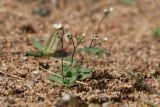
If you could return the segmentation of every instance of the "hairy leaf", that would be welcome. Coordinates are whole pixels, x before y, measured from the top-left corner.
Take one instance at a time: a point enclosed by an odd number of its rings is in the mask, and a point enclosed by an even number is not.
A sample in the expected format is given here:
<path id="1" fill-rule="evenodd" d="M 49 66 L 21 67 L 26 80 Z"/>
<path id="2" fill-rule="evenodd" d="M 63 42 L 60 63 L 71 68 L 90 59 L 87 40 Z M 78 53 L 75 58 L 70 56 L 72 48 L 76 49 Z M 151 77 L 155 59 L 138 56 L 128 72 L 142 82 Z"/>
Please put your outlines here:
<path id="1" fill-rule="evenodd" d="M 50 80 L 58 83 L 59 84 L 63 84 L 63 80 L 62 77 L 56 76 L 57 75 L 53 75 L 49 77 Z"/>
<path id="2" fill-rule="evenodd" d="M 37 39 L 33 38 L 31 38 L 31 42 L 35 47 L 36 48 L 40 50 L 41 52 L 43 48 L 43 47 Z"/>
<path id="3" fill-rule="evenodd" d="M 71 63 L 72 58 L 71 57 L 68 57 L 64 58 L 64 61 Z M 76 63 L 78 60 L 74 58 L 73 59 L 73 63 Z"/>
<path id="4" fill-rule="evenodd" d="M 92 69 L 88 68 L 81 67 L 79 71 L 83 73 L 90 73 L 92 71 L 90 70 Z"/>

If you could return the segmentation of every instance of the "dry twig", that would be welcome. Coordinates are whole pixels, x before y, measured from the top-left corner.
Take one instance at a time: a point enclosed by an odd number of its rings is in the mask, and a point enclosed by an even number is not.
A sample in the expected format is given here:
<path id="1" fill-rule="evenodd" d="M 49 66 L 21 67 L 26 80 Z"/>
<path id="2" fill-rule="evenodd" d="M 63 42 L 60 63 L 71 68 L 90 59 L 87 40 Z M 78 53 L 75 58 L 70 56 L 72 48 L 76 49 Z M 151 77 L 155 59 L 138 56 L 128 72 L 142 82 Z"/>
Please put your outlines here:
<path id="1" fill-rule="evenodd" d="M 24 80 L 24 78 L 19 77 L 15 75 L 10 74 L 0 70 L 0 73 L 10 76 L 14 78 L 15 78 L 19 79 Z M 2 69 L 2 68 L 1 67 L 1 69 Z"/>
<path id="2" fill-rule="evenodd" d="M 61 62 L 61 59 L 55 58 L 52 57 L 52 59 L 57 61 L 60 62 Z M 71 63 L 63 60 L 64 63 L 67 64 L 71 64 Z"/>

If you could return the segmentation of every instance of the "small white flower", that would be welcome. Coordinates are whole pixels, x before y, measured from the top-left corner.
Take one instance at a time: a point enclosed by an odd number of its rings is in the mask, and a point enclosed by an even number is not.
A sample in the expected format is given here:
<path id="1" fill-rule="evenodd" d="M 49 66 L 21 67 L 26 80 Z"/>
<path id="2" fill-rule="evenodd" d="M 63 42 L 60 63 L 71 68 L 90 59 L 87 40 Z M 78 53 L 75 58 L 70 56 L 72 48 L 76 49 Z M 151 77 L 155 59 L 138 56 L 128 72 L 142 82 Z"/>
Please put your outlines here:
<path id="1" fill-rule="evenodd" d="M 97 34 L 96 36 L 95 34 L 93 37 L 94 40 L 97 40 L 98 38 Z"/>
<path id="2" fill-rule="evenodd" d="M 82 37 L 86 37 L 86 34 L 84 33 L 83 32 Z"/>
<path id="3" fill-rule="evenodd" d="M 106 37 L 102 40 L 107 41 L 109 39 Z"/>
<path id="4" fill-rule="evenodd" d="M 114 7 L 110 7 L 109 10 L 110 13 L 114 11 Z"/>
<path id="5" fill-rule="evenodd" d="M 105 9 L 104 12 L 106 15 L 107 15 L 113 12 L 114 11 L 114 7 L 110 7 L 109 9 Z"/>
<path id="6" fill-rule="evenodd" d="M 61 23 L 55 23 L 57 24 L 53 24 L 53 29 L 58 30 L 62 29 L 63 27 Z"/>
<path id="7" fill-rule="evenodd" d="M 104 13 L 108 13 L 108 10 L 106 9 L 104 9 Z"/>

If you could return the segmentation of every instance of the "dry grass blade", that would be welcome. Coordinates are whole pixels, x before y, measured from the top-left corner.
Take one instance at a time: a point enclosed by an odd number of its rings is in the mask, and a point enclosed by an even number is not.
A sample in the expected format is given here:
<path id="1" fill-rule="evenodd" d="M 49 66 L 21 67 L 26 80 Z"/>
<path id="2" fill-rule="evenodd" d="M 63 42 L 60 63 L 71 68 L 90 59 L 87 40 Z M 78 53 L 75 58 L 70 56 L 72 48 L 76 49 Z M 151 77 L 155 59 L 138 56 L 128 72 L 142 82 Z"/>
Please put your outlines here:
<path id="1" fill-rule="evenodd" d="M 10 76 L 14 78 L 21 79 L 19 80 L 24 80 L 24 78 L 19 77 L 15 75 L 10 74 L 0 70 L 0 73 Z M 2 69 L 2 68 L 1 67 L 1 69 Z"/>
<path id="2" fill-rule="evenodd" d="M 52 59 L 57 61 L 61 62 L 61 59 L 56 58 L 52 57 Z M 64 63 L 67 64 L 71 64 L 71 63 L 63 60 Z"/>

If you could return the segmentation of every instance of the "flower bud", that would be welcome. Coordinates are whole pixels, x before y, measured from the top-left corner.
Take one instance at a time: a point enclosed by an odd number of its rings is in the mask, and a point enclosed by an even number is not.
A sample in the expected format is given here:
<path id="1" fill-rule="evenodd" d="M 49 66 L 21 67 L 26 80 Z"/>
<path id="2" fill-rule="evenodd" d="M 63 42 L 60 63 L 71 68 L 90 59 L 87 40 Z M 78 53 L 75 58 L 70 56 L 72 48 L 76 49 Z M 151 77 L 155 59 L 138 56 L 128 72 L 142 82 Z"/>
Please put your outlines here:
<path id="1" fill-rule="evenodd" d="M 83 32 L 82 37 L 86 37 L 86 34 L 84 33 Z"/>
<path id="2" fill-rule="evenodd" d="M 72 34 L 70 33 L 66 34 L 66 35 L 70 40 L 72 38 Z"/>
<path id="3" fill-rule="evenodd" d="M 98 36 L 96 35 L 94 35 L 93 38 L 94 40 L 98 40 Z"/>
<path id="4" fill-rule="evenodd" d="M 107 41 L 109 39 L 106 37 L 102 40 Z"/>
<path id="5" fill-rule="evenodd" d="M 108 8 L 110 9 L 106 9 L 105 8 L 104 13 L 107 15 L 113 12 L 114 10 L 114 8 L 112 7 Z"/>

